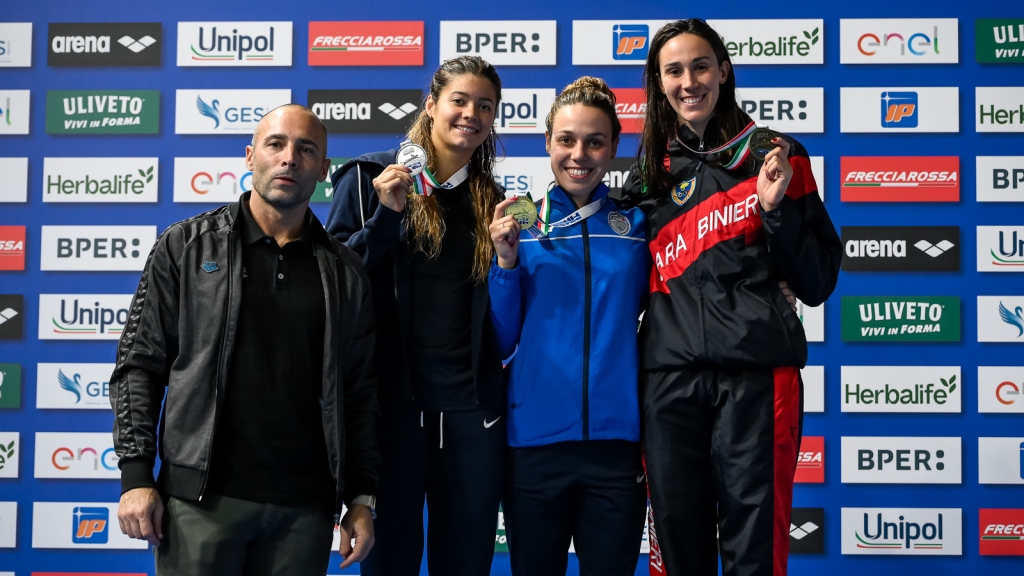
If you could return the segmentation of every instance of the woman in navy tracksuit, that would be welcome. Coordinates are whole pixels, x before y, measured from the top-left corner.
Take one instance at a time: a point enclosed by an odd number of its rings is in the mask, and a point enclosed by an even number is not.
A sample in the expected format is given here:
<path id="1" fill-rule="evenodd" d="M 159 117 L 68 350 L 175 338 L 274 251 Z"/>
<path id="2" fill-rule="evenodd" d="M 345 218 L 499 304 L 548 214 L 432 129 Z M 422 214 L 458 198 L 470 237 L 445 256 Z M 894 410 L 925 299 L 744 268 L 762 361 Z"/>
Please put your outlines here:
<path id="1" fill-rule="evenodd" d="M 504 357 L 515 354 L 508 366 L 508 439 L 505 494 L 503 504 L 513 574 L 520 576 L 565 575 L 569 543 L 573 539 L 582 575 L 628 575 L 636 569 L 646 507 L 646 487 L 641 461 L 637 379 L 638 373 L 637 326 L 646 301 L 649 262 L 645 242 L 645 223 L 639 210 L 621 211 L 608 198 L 609 188 L 601 182 L 615 153 L 621 127 L 614 110 L 614 95 L 602 80 L 583 76 L 558 96 L 547 118 L 547 143 L 556 184 L 541 207 L 541 219 L 533 230 L 521 231 L 514 218 L 503 214 L 511 199 L 498 205 L 490 229 L 497 254 L 489 278 L 491 314 Z"/>

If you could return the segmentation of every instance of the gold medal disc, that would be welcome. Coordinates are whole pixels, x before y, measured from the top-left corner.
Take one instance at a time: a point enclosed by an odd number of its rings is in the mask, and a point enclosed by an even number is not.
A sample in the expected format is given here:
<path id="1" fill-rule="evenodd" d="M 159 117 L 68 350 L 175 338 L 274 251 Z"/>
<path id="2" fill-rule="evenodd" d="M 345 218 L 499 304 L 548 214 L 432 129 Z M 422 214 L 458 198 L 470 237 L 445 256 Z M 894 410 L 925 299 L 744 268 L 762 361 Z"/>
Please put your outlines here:
<path id="1" fill-rule="evenodd" d="M 533 226 L 536 222 L 538 217 L 536 205 L 529 199 L 524 196 L 520 196 L 512 204 L 505 208 L 504 216 L 513 216 L 523 229 L 527 229 Z"/>

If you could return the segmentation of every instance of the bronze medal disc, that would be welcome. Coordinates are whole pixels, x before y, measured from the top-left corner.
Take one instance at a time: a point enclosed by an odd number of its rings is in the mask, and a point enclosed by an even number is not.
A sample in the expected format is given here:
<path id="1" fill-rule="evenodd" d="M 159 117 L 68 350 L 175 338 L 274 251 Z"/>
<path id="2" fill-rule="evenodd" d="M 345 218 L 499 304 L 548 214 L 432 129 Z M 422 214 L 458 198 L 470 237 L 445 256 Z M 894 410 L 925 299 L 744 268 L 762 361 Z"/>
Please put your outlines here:
<path id="1" fill-rule="evenodd" d="M 766 128 L 759 128 L 750 136 L 749 147 L 750 152 L 757 158 L 762 160 L 774 149 L 779 146 L 772 143 L 772 139 L 780 136 L 775 132 Z"/>

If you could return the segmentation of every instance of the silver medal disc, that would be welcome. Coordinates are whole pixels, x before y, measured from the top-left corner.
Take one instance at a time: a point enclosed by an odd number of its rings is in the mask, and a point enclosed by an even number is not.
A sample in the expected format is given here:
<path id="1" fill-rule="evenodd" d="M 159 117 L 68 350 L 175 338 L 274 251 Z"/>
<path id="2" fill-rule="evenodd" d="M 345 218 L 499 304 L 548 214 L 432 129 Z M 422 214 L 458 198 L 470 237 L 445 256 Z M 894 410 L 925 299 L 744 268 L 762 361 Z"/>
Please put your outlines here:
<path id="1" fill-rule="evenodd" d="M 424 148 L 416 144 L 409 143 L 401 147 L 396 158 L 396 163 L 400 164 L 409 168 L 411 175 L 417 175 L 421 173 L 426 166 L 427 156 Z"/>

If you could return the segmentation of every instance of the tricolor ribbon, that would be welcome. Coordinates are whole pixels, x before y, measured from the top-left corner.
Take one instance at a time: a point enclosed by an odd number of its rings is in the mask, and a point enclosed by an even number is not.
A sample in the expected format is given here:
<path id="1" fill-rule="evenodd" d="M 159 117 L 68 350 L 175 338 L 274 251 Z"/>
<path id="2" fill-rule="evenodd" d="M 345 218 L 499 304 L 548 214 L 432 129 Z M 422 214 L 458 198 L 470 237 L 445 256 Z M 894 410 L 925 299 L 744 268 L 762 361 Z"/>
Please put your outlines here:
<path id="1" fill-rule="evenodd" d="M 463 183 L 468 177 L 468 164 L 443 183 L 438 183 L 431 171 L 426 167 L 417 175 L 413 177 L 413 192 L 425 196 L 430 196 L 434 189 L 452 189 Z"/>

